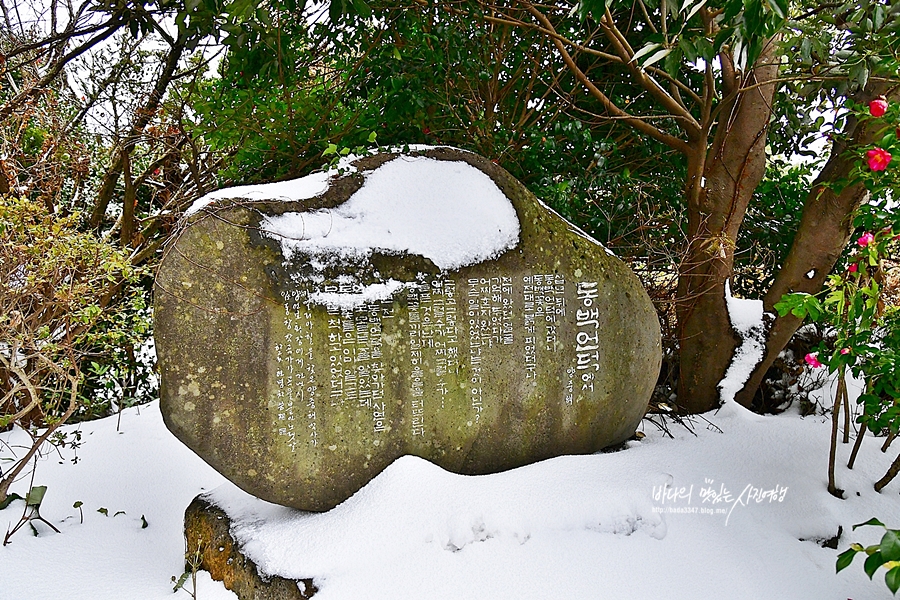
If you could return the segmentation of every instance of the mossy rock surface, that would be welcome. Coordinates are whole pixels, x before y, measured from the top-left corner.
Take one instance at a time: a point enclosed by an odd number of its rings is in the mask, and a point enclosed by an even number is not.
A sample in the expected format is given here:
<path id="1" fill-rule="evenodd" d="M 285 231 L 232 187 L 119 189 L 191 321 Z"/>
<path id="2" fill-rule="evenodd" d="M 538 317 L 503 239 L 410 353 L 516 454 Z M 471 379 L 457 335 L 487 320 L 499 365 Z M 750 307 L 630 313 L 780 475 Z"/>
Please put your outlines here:
<path id="1" fill-rule="evenodd" d="M 194 499 L 185 512 L 186 572 L 191 573 L 196 569 L 207 571 L 213 580 L 220 581 L 241 600 L 309 600 L 318 590 L 311 578 L 296 581 L 261 573 L 259 567 L 247 556 L 231 534 L 231 521 L 227 513 L 201 494 Z M 190 590 L 191 584 L 187 581 L 185 588 Z"/>
<path id="2" fill-rule="evenodd" d="M 484 173 L 514 209 L 518 231 L 511 243 L 494 257 L 453 269 L 441 268 L 424 255 L 374 248 L 367 253 L 324 255 L 310 251 L 287 252 L 278 236 L 265 231 L 267 220 L 285 213 L 317 214 L 343 206 L 382 167 L 407 156 L 381 155 L 358 160 L 355 172 L 333 175 L 326 190 L 304 201 L 223 198 L 190 216 L 166 253 L 157 277 L 155 315 L 163 416 L 170 430 L 212 466 L 250 494 L 269 501 L 306 510 L 325 511 L 346 499 L 398 457 L 410 453 L 462 474 L 489 474 L 560 455 L 591 453 L 628 439 L 645 412 L 660 367 L 660 335 L 656 313 L 645 291 L 628 267 L 543 205 L 506 171 L 477 155 L 449 149 L 431 149 L 412 156 Z"/>

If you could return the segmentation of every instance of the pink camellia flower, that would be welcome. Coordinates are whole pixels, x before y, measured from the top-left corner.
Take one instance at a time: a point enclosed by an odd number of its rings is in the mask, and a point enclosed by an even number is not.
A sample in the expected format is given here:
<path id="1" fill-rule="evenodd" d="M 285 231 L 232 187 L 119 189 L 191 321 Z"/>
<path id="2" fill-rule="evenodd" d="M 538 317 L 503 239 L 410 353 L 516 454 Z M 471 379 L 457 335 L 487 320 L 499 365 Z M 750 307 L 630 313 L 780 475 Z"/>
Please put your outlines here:
<path id="1" fill-rule="evenodd" d="M 885 98 L 879 97 L 869 103 L 869 108 L 870 114 L 874 117 L 880 117 L 884 115 L 888 107 L 888 103 Z"/>
<path id="2" fill-rule="evenodd" d="M 846 347 L 845 347 L 841 349 L 840 352 L 841 355 L 845 355 L 850 353 L 850 349 Z"/>
<path id="3" fill-rule="evenodd" d="M 867 151 L 867 163 L 869 168 L 873 171 L 882 171 L 886 169 L 892 158 L 889 152 L 881 148 L 877 147 Z"/>
<path id="4" fill-rule="evenodd" d="M 808 353 L 804 359 L 807 364 L 814 368 L 819 368 L 825 366 L 818 359 L 818 353 Z"/>
<path id="5" fill-rule="evenodd" d="M 871 232 L 867 232 L 859 238 L 858 237 L 857 244 L 861 247 L 865 247 L 869 245 L 874 240 L 874 236 Z"/>
<path id="6" fill-rule="evenodd" d="M 858 270 L 858 264 L 856 263 L 854 263 L 849 266 L 848 271 L 851 273 L 856 273 Z"/>

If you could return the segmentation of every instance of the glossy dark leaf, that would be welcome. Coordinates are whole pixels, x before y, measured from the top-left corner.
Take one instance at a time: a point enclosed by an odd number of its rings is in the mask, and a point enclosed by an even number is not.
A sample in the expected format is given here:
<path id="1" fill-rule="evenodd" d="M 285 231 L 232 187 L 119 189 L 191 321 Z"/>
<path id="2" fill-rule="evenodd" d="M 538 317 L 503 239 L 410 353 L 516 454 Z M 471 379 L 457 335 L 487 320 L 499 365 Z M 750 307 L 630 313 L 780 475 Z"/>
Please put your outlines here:
<path id="1" fill-rule="evenodd" d="M 900 588 L 900 566 L 896 566 L 891 569 L 885 574 L 885 582 L 888 587 L 894 595 Z"/>
<path id="2" fill-rule="evenodd" d="M 873 578 L 874 574 L 881 565 L 885 562 L 880 553 L 877 551 L 868 556 L 864 564 L 864 570 L 871 580 Z"/>
<path id="3" fill-rule="evenodd" d="M 857 551 L 851 548 L 844 552 L 839 555 L 836 562 L 836 572 L 839 572 L 850 565 L 855 557 L 857 553 Z"/>
<path id="4" fill-rule="evenodd" d="M 879 550 L 885 561 L 893 561 L 900 560 L 900 535 L 898 535 L 898 531 L 889 529 L 884 535 L 879 545 Z"/>

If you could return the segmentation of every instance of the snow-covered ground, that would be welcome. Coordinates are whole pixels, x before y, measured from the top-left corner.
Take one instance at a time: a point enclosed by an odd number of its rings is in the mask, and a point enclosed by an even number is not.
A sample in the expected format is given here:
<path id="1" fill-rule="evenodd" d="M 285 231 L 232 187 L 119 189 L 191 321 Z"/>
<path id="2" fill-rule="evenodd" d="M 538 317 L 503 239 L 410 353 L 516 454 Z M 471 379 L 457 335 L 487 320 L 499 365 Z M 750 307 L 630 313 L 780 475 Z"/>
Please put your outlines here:
<path id="1" fill-rule="evenodd" d="M 647 437 L 619 452 L 558 458 L 497 475 L 474 477 L 456 476 L 418 458 L 402 457 L 347 502 L 324 514 L 304 513 L 263 503 L 240 492 L 189 451 L 165 429 L 156 403 L 124 412 L 120 434 L 114 417 L 80 425 L 83 441 L 75 465 L 68 454 L 53 454 L 39 463 L 33 483 L 48 487 L 41 514 L 62 530 L 58 535 L 39 522 L 37 538 L 26 526 L 0 552 L 0 599 L 84 600 L 173 598 L 170 577 L 181 573 L 183 561 L 182 514 L 195 494 L 215 488 L 214 497 L 238 519 L 233 533 L 247 542 L 247 550 L 269 573 L 315 579 L 321 599 L 425 599 L 612 598 L 843 599 L 891 598 L 880 573 L 870 583 L 860 561 L 838 575 L 834 571 L 836 555 L 853 541 L 876 543 L 880 530 L 866 527 L 851 533 L 851 526 L 875 516 L 890 525 L 900 526 L 900 480 L 877 494 L 871 484 L 886 471 L 897 447 L 882 455 L 878 438 L 867 438 L 854 471 L 838 468 L 838 485 L 848 491 L 846 501 L 833 498 L 825 490 L 829 423 L 825 417 L 755 416 L 733 405 L 695 420 L 696 435 L 670 421 L 671 439 L 646 420 L 641 427 Z M 222 585 L 201 574 L 197 600 L 235 598 Z M 0 513 L 0 529 L 18 522 L 24 504 L 19 500 Z M 837 551 L 821 547 L 818 541 L 833 537 L 841 525 L 845 531 Z M 0 437 L 13 448 L 25 438 L 16 430 Z M 29 482 L 26 478 L 13 488 L 24 496 Z M 849 446 L 840 446 L 841 460 L 845 464 Z M 82 501 L 84 523 L 73 504 Z"/>

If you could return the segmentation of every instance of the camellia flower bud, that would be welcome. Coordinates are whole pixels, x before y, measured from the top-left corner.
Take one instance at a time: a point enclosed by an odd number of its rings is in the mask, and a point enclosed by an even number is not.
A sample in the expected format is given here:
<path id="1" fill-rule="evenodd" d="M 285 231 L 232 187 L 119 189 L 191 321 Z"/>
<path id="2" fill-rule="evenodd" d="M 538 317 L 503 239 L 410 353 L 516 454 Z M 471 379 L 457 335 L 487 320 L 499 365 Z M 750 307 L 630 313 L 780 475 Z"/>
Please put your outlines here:
<path id="1" fill-rule="evenodd" d="M 888 101 L 883 97 L 879 97 L 869 103 L 869 110 L 870 114 L 874 117 L 880 117 L 884 115 L 888 107 Z"/>
<path id="2" fill-rule="evenodd" d="M 867 151 L 867 161 L 869 168 L 873 171 L 882 171 L 886 169 L 892 158 L 890 153 L 883 149 L 878 147 Z"/>
<path id="3" fill-rule="evenodd" d="M 857 239 L 857 244 L 861 247 L 865 247 L 874 241 L 874 236 L 871 232 L 867 232 Z"/>
<path id="4" fill-rule="evenodd" d="M 858 264 L 856 263 L 854 263 L 849 266 L 848 271 L 851 273 L 856 273 L 858 270 Z"/>
<path id="5" fill-rule="evenodd" d="M 845 355 L 850 353 L 850 349 L 846 347 L 845 347 L 841 349 L 840 352 L 841 355 Z"/>

